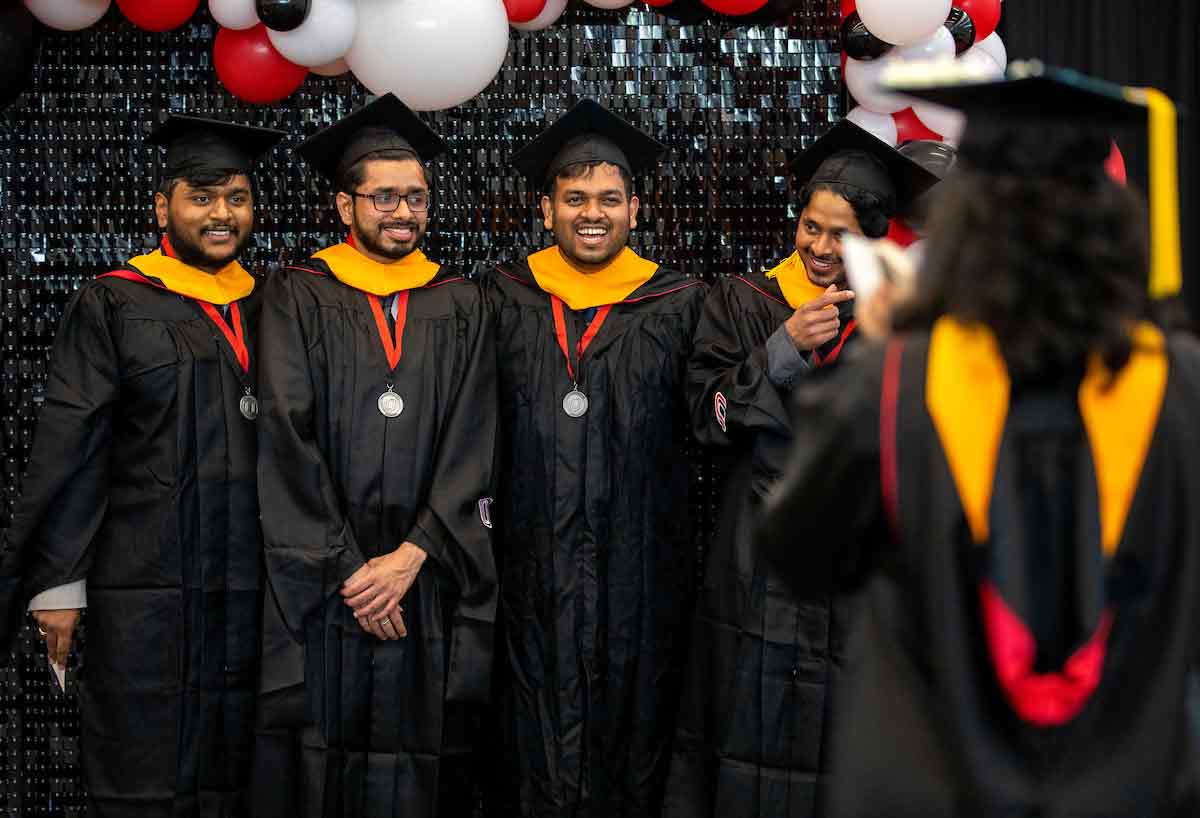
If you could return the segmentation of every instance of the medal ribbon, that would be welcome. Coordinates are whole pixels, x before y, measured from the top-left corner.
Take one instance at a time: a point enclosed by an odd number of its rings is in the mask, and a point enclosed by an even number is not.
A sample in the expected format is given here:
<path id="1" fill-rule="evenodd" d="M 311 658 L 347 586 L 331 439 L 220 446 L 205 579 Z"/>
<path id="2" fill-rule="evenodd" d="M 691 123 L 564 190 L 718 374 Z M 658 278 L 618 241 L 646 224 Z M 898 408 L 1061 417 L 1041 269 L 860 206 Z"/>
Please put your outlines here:
<path id="1" fill-rule="evenodd" d="M 396 312 L 394 338 L 389 329 L 380 298 L 372 293 L 367 295 L 375 320 L 383 348 L 392 371 L 396 369 L 402 356 L 402 344 L 404 328 L 406 323 L 409 290 L 403 290 L 396 294 Z"/>
<path id="2" fill-rule="evenodd" d="M 581 367 L 584 354 L 588 347 L 599 331 L 612 309 L 612 303 L 598 308 L 592 320 L 577 345 L 576 356 L 577 364 L 573 361 L 569 351 L 563 303 L 557 295 L 551 295 L 553 313 L 557 340 L 566 360 L 568 373 L 573 382 L 578 383 L 576 370 Z"/>
<path id="3" fill-rule="evenodd" d="M 229 314 L 232 326 L 226 322 L 214 305 L 208 302 L 197 300 L 202 309 L 212 321 L 221 331 L 232 349 L 244 373 L 249 374 L 249 352 L 246 343 L 238 303 L 234 302 L 229 305 Z"/>

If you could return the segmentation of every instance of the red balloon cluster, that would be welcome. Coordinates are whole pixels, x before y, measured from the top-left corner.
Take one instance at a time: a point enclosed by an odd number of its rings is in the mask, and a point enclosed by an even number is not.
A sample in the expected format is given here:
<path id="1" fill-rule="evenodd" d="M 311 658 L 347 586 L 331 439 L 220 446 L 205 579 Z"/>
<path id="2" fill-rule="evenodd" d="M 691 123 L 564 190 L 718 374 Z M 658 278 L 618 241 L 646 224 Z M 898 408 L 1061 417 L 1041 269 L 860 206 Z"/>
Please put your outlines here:
<path id="1" fill-rule="evenodd" d="M 115 0 L 118 6 L 126 18 L 141 29 L 154 32 L 165 32 L 183 25 L 198 9 L 200 0 Z"/>
<path id="2" fill-rule="evenodd" d="M 288 61 L 274 47 L 269 40 L 266 27 L 260 23 L 254 27 L 243 30 L 220 29 L 216 37 L 213 56 L 214 66 L 219 80 L 231 94 L 247 102 L 258 104 L 272 103 L 284 99 L 300 87 L 308 73 L 308 69 Z"/>
<path id="3" fill-rule="evenodd" d="M 527 23 L 537 18 L 545 10 L 546 0 L 504 0 L 509 23 Z"/>

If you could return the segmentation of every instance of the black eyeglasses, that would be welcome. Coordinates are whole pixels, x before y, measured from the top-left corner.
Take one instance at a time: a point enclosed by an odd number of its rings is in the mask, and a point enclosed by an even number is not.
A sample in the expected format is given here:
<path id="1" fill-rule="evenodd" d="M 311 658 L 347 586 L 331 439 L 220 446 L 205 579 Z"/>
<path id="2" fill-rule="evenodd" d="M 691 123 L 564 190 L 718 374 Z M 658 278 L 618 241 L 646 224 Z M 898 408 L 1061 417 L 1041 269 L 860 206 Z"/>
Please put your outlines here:
<path id="1" fill-rule="evenodd" d="M 365 194 L 354 192 L 349 194 L 356 198 L 371 199 L 376 210 L 382 213 L 391 213 L 397 210 L 401 200 L 406 201 L 410 212 L 423 212 L 427 210 L 430 202 L 430 194 L 426 191 L 415 191 L 402 195 L 396 192 L 382 192 L 371 194 Z"/>

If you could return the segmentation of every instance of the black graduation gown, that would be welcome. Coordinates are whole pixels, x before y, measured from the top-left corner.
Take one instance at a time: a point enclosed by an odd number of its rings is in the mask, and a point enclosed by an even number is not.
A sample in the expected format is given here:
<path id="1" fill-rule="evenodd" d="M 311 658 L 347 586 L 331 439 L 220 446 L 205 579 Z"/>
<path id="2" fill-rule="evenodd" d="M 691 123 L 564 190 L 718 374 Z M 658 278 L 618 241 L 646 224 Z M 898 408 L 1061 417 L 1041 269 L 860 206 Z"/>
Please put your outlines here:
<path id="1" fill-rule="evenodd" d="M 479 793 L 470 768 L 483 706 L 490 688 L 490 666 L 498 580 L 487 525 L 495 442 L 495 369 L 489 319 L 476 284 L 444 269 L 425 286 L 409 290 L 401 359 L 393 379 L 367 296 L 332 276 L 326 263 L 316 258 L 275 274 L 265 290 L 260 345 L 263 350 L 260 482 L 268 587 L 264 618 L 260 729 L 254 779 L 257 815 L 450 817 L 469 816 Z M 339 593 L 340 587 L 366 560 L 391 552 L 407 539 L 429 554 L 403 604 L 408 637 L 385 642 L 363 631 Z M 400 417 L 384 418 L 376 403 L 389 381 L 406 404 Z"/>
<path id="2" fill-rule="evenodd" d="M 849 551 L 871 576 L 850 646 L 851 675 L 839 707 L 829 816 L 1070 816 L 1074 818 L 1129 816 L 1192 816 L 1200 814 L 1200 774 L 1196 722 L 1189 712 L 1200 636 L 1200 435 L 1194 419 L 1200 407 L 1200 346 L 1191 338 L 1171 337 L 1164 400 L 1131 500 L 1118 550 L 1106 569 L 1105 590 L 1115 614 L 1099 684 L 1076 717 L 1057 727 L 1038 727 L 1019 717 L 1000 687 L 987 647 L 977 586 L 981 558 L 994 548 L 974 545 L 948 462 L 925 402 L 929 334 L 904 336 L 898 377 L 886 380 L 897 389 L 894 418 L 881 424 L 883 354 L 873 347 L 864 358 L 796 391 L 795 411 L 800 417 L 820 410 L 823 421 L 797 430 L 797 442 L 783 482 L 768 507 L 762 548 L 795 588 L 803 590 L 813 565 Z M 1086 444 L 1080 446 L 1084 481 L 1051 492 L 1049 507 L 1068 508 L 1094 535 L 1097 515 L 1096 471 Z M 1028 459 L 1013 434 L 1014 403 L 999 448 L 994 487 L 1019 486 L 1017 464 Z M 1009 509 L 1015 495 L 1007 489 L 1007 500 L 991 503 L 992 530 L 1010 536 L 1021 528 Z M 790 529 L 800 520 L 813 520 L 821 550 L 796 548 Z M 1025 559 L 1038 559 L 1029 534 L 1029 545 L 1015 544 Z M 880 453 L 895 452 L 893 481 Z M 889 428 L 896 445 L 881 446 Z"/>
<path id="3" fill-rule="evenodd" d="M 754 540 L 766 491 L 778 480 L 792 438 L 785 394 L 768 379 L 767 339 L 793 314 L 776 280 L 760 275 L 729 277 L 715 287 L 705 303 L 688 369 L 688 395 L 696 437 L 734 461 L 723 488 L 723 507 L 707 556 L 703 583 L 694 621 L 683 702 L 678 723 L 664 812 L 667 818 L 813 816 L 817 781 L 829 763 L 821 750 L 829 711 L 828 689 L 841 673 L 849 599 L 833 593 L 833 582 L 814 583 L 813 592 L 799 599 L 788 593 L 759 556 Z M 828 368 L 858 341 L 852 323 L 852 301 L 840 306 L 844 333 L 819 349 L 814 360 Z"/>
<path id="4" fill-rule="evenodd" d="M 255 429 L 239 412 L 244 377 L 221 332 L 194 301 L 147 284 L 107 276 L 85 285 L 67 307 L 52 355 L 51 372 L 20 504 L 6 538 L 0 575 L 0 633 L 9 638 L 24 619 L 24 608 L 33 594 L 86 576 L 88 597 L 86 654 L 79 686 L 82 766 L 92 811 L 105 816 L 221 816 L 242 814 L 252 741 L 260 608 L 260 549 L 255 471 Z M 257 320 L 257 292 L 239 303 L 249 340 Z"/>
<path id="5" fill-rule="evenodd" d="M 584 355 L 580 386 L 591 402 L 585 417 L 566 416 L 561 403 L 572 384 L 556 335 L 550 296 L 538 287 L 527 263 L 492 272 L 486 290 L 496 321 L 501 400 L 501 478 L 498 483 L 497 538 L 502 565 L 502 619 L 506 645 L 496 671 L 502 675 L 500 712 L 508 803 L 494 808 L 495 816 L 593 816 L 607 818 L 658 815 L 686 645 L 686 625 L 694 596 L 695 546 L 688 526 L 688 430 L 683 395 L 684 370 L 706 286 L 663 267 L 624 301 L 615 305 Z M 568 341 L 572 349 L 587 327 L 582 315 L 565 309 Z"/>

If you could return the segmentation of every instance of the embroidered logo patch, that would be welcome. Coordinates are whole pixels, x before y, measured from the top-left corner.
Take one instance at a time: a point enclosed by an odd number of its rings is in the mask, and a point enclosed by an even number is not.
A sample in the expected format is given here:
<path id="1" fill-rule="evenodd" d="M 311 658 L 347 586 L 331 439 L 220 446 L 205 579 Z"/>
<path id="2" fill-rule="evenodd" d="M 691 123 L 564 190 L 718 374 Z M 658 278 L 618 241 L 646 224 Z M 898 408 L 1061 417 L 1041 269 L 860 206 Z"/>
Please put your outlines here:
<path id="1" fill-rule="evenodd" d="M 714 411 L 717 422 L 723 432 L 727 432 L 727 401 L 724 395 L 720 392 L 716 392 L 714 399 Z"/>
<path id="2" fill-rule="evenodd" d="M 491 517 L 490 510 L 493 498 L 483 498 L 478 501 L 478 509 L 480 518 L 483 525 L 488 529 L 492 529 L 493 525 Z"/>

